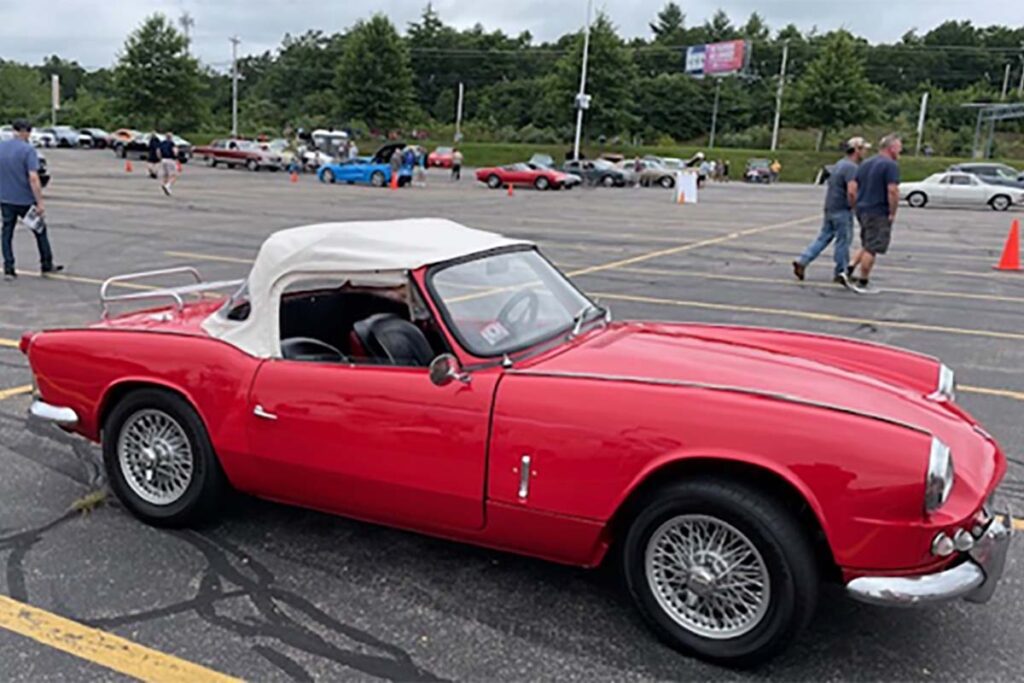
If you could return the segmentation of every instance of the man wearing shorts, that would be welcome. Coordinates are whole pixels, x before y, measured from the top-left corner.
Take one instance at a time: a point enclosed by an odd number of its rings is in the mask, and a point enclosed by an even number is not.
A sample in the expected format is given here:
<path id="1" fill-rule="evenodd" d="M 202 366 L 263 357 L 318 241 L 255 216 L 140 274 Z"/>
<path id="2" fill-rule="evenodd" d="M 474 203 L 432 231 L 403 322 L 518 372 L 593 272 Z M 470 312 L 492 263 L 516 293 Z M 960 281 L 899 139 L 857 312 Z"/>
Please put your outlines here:
<path id="1" fill-rule="evenodd" d="M 172 194 L 171 188 L 177 179 L 177 152 L 172 132 L 167 132 L 164 139 L 160 144 L 160 152 L 162 175 L 163 181 L 161 187 L 165 194 L 169 196 Z"/>
<path id="2" fill-rule="evenodd" d="M 855 256 L 849 269 L 849 276 L 857 292 L 873 293 L 869 280 L 877 256 L 887 253 L 899 201 L 899 186 L 900 178 L 898 162 L 902 149 L 902 142 L 898 135 L 891 134 L 882 138 L 879 145 L 879 153 L 861 164 L 856 175 L 857 189 L 856 210 L 861 229 L 861 248 Z M 859 277 L 854 277 L 855 271 L 859 268 Z"/>

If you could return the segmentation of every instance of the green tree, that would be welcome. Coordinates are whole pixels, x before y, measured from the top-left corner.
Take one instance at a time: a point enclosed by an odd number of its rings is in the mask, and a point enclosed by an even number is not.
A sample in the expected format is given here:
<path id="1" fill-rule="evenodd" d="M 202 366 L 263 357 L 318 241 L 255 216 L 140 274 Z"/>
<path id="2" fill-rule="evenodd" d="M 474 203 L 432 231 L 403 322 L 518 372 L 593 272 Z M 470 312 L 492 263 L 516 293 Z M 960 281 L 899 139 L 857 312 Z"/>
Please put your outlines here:
<path id="1" fill-rule="evenodd" d="M 651 30 L 654 35 L 655 42 L 668 45 L 681 45 L 686 41 L 685 15 L 678 4 L 670 0 L 657 15 L 655 21 L 649 24 Z"/>
<path id="2" fill-rule="evenodd" d="M 407 48 L 388 18 L 382 14 L 376 14 L 370 20 L 358 22 L 346 37 L 344 54 L 337 68 L 335 82 L 340 96 L 340 112 L 343 116 L 362 120 L 372 127 L 387 129 L 397 127 L 413 114 L 414 89 Z"/>
<path id="3" fill-rule="evenodd" d="M 739 37 L 737 29 L 733 25 L 730 19 L 724 10 L 720 9 L 714 13 L 711 19 L 706 21 L 703 28 L 706 34 L 706 42 L 721 42 L 735 39 Z"/>
<path id="4" fill-rule="evenodd" d="M 817 57 L 809 64 L 804 74 L 796 84 L 795 90 L 793 118 L 800 123 L 818 128 L 820 132 L 818 146 L 820 151 L 828 131 L 851 125 L 862 123 L 872 115 L 877 102 L 876 91 L 865 75 L 863 58 L 856 48 L 854 38 L 847 31 L 837 31 L 826 37 Z"/>
<path id="5" fill-rule="evenodd" d="M 767 41 L 770 35 L 770 30 L 764 19 L 757 11 L 751 13 L 745 25 L 739 29 L 740 34 L 749 41 L 762 42 Z"/>
<path id="6" fill-rule="evenodd" d="M 199 65 L 186 51 L 187 43 L 185 38 L 163 14 L 153 14 L 127 38 L 114 71 L 114 89 L 118 110 L 138 125 L 160 129 L 170 127 L 195 129 L 200 127 L 204 112 Z"/>
<path id="7" fill-rule="evenodd" d="M 49 101 L 49 87 L 37 70 L 25 65 L 0 61 L 0 94 L 0 120 L 8 121 L 14 118 L 24 117 L 37 122 L 48 121 Z"/>

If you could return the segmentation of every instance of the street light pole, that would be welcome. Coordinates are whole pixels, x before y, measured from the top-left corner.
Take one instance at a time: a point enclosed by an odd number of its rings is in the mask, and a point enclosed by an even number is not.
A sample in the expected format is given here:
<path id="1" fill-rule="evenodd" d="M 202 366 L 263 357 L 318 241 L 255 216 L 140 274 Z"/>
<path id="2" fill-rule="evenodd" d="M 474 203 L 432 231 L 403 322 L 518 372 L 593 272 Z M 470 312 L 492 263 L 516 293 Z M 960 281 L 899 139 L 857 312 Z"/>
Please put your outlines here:
<path id="1" fill-rule="evenodd" d="M 771 151 L 776 151 L 778 142 L 782 104 L 783 98 L 785 78 L 788 56 L 789 41 L 787 40 L 783 43 L 783 48 L 776 99 L 776 109 L 774 119 L 771 146 Z"/>
<path id="2" fill-rule="evenodd" d="M 237 35 L 230 38 L 229 39 L 232 44 L 232 128 L 231 133 L 232 137 L 237 137 L 238 133 L 238 79 L 237 56 L 237 50 L 240 40 Z"/>
<path id="3" fill-rule="evenodd" d="M 573 160 L 579 160 L 579 153 L 584 111 L 588 105 L 586 93 L 586 84 L 589 50 L 591 20 L 593 0 L 587 0 L 586 21 L 584 32 L 584 39 L 580 85 L 576 103 L 577 109 L 577 114 L 573 153 Z"/>

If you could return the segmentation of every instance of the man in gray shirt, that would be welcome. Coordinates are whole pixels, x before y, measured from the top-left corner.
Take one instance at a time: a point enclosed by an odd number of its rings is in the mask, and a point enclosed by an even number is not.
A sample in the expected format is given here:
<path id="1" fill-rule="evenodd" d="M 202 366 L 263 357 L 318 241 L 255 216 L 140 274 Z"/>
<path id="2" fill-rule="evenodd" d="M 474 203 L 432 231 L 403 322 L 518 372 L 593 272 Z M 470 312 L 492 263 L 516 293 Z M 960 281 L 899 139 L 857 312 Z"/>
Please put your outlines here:
<path id="1" fill-rule="evenodd" d="M 37 153 L 28 141 L 32 127 L 27 120 L 19 119 L 12 123 L 17 136 L 0 144 L 0 213 L 2 217 L 2 247 L 4 279 L 10 282 L 16 278 L 15 261 L 13 251 L 13 236 L 18 219 L 24 217 L 33 206 L 41 219 L 45 212 L 42 193 L 42 186 L 38 174 L 39 162 Z M 40 256 L 41 272 L 45 275 L 63 270 L 63 266 L 55 266 L 44 223 L 39 230 L 33 230 Z"/>
<path id="2" fill-rule="evenodd" d="M 806 268 L 835 239 L 834 256 L 835 267 L 834 282 L 850 287 L 847 271 L 850 256 L 849 251 L 853 230 L 853 212 L 857 195 L 857 184 L 856 177 L 858 166 L 866 151 L 871 146 L 861 137 L 854 137 L 846 142 L 846 156 L 835 165 L 827 182 L 827 189 L 824 207 L 824 220 L 818 235 L 792 264 L 795 276 L 800 280 L 804 280 Z"/>

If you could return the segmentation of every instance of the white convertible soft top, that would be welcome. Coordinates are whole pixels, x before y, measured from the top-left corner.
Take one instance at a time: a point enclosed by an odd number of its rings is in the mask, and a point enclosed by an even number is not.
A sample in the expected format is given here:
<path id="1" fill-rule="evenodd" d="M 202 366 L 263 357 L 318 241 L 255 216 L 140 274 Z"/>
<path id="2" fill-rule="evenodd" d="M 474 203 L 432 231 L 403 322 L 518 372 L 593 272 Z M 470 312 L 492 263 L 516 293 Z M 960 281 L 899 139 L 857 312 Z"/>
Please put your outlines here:
<path id="1" fill-rule="evenodd" d="M 506 238 L 498 234 L 469 228 L 445 219 L 414 219 L 316 224 L 279 231 L 270 235 L 262 245 L 246 282 L 250 312 L 246 319 L 237 321 L 227 319 L 221 310 L 203 321 L 203 329 L 212 336 L 223 340 L 254 356 L 263 358 L 280 357 L 279 320 L 279 301 L 286 287 L 294 282 L 336 276 L 366 283 L 403 283 L 407 272 L 425 266 L 500 248 L 532 244 L 525 241 Z"/>

